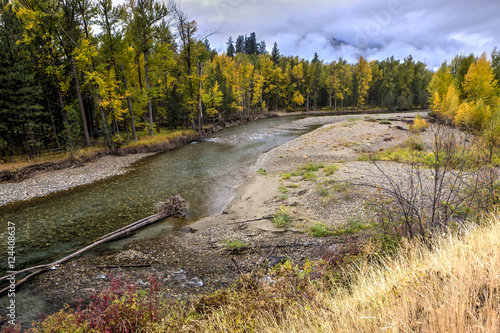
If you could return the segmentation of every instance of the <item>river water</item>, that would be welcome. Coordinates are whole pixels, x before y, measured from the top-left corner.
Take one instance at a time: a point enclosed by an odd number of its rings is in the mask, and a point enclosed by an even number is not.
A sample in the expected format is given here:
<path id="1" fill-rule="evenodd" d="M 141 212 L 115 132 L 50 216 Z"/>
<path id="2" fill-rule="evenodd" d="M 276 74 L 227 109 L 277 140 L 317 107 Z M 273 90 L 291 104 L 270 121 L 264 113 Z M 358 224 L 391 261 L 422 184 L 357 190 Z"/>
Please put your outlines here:
<path id="1" fill-rule="evenodd" d="M 8 220 L 16 224 L 16 270 L 31 266 L 53 261 L 56 256 L 88 243 L 105 234 L 116 230 L 155 212 L 153 204 L 170 196 L 179 194 L 191 204 L 187 217 L 181 220 L 170 219 L 156 224 L 154 228 L 149 228 L 137 237 L 155 237 L 163 233 L 182 226 L 202 217 L 221 213 L 233 197 L 236 187 L 241 183 L 243 171 L 255 162 L 261 154 L 310 130 L 310 128 L 283 130 L 282 125 L 299 118 L 299 116 L 290 116 L 263 119 L 220 131 L 203 141 L 190 144 L 175 150 L 156 155 L 142 160 L 133 165 L 133 171 L 126 174 L 61 193 L 0 209 L 1 225 L 7 225 Z M 0 252 L 7 253 L 7 244 L 6 233 L 0 233 Z M 7 270 L 6 259 L 0 263 L 0 274 L 4 275 Z M 119 241 L 110 246 L 120 247 L 123 241 Z"/>

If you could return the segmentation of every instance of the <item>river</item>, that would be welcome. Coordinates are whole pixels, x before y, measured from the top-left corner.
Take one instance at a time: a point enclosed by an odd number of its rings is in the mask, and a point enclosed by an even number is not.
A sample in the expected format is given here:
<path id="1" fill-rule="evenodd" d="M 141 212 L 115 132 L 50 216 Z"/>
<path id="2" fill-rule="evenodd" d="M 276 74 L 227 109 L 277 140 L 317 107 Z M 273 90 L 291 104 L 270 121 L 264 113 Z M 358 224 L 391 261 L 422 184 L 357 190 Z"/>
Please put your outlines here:
<path id="1" fill-rule="evenodd" d="M 311 129 L 283 130 L 278 127 L 301 117 L 289 116 L 263 119 L 220 131 L 203 141 L 190 144 L 175 150 L 159 154 L 142 160 L 133 165 L 133 171 L 126 174 L 42 198 L 29 201 L 0 209 L 1 225 L 6 225 L 9 221 L 16 224 L 16 270 L 52 261 L 55 257 L 88 243 L 105 234 L 113 231 L 154 213 L 153 204 L 170 196 L 179 194 L 191 204 L 186 218 L 181 220 L 168 219 L 135 235 L 134 239 L 145 237 L 155 237 L 188 224 L 194 220 L 207 216 L 220 214 L 233 197 L 235 190 L 242 181 L 244 170 L 254 163 L 261 154 L 306 132 Z M 0 236 L 0 251 L 7 254 L 7 234 L 3 232 Z M 7 270 L 6 261 L 1 261 L 0 272 L 3 276 Z M 116 247 L 122 246 L 122 241 L 110 245 Z"/>

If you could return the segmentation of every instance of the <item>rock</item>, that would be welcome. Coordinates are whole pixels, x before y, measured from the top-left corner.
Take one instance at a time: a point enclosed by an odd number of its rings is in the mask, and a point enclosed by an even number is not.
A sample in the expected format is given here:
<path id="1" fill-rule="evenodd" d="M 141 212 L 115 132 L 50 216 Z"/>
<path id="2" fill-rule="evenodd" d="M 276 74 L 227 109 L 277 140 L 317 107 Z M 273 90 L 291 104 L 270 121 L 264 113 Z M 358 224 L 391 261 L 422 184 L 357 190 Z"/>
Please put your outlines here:
<path id="1" fill-rule="evenodd" d="M 271 268 L 281 263 L 282 263 L 286 262 L 287 258 L 286 257 L 282 257 L 275 255 L 271 255 L 268 259 L 267 265 Z"/>

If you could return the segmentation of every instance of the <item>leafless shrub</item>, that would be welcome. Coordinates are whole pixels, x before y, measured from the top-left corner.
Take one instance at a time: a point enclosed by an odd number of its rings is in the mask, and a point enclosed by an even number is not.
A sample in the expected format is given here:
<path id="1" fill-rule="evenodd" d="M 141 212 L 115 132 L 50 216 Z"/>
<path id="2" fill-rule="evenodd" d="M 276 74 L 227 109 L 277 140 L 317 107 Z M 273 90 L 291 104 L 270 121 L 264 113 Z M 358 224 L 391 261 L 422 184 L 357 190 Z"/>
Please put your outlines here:
<path id="1" fill-rule="evenodd" d="M 477 213 L 478 202 L 484 202 L 484 185 L 499 175 L 491 172 L 491 167 L 479 158 L 478 154 L 473 151 L 476 139 L 470 135 L 462 133 L 445 126 L 436 126 L 431 129 L 433 136 L 432 144 L 427 145 L 425 152 L 415 152 L 414 158 L 406 164 L 406 174 L 395 177 L 389 174 L 381 163 L 371 160 L 384 181 L 379 184 L 364 183 L 360 185 L 376 188 L 387 199 L 375 201 L 379 205 L 386 205 L 378 212 L 390 212 L 397 215 L 394 223 L 403 222 L 403 234 L 410 238 L 418 235 L 423 238 L 430 237 L 434 231 L 450 227 L 452 222 L 460 222 L 466 217 Z M 388 219 L 384 218 L 387 224 Z"/>

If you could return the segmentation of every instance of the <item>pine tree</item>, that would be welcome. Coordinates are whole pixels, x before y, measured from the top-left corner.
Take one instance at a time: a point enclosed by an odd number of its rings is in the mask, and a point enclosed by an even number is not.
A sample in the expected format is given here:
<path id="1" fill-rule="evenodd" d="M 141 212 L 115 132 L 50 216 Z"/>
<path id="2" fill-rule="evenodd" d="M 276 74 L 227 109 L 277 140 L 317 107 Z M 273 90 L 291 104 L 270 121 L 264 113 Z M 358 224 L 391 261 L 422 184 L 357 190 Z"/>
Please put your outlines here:
<path id="1" fill-rule="evenodd" d="M 236 52 L 235 47 L 234 48 L 232 37 L 229 37 L 229 38 L 226 44 L 227 44 L 227 49 L 226 54 L 230 57 L 234 57 Z"/>
<path id="2" fill-rule="evenodd" d="M 266 44 L 265 41 L 261 41 L 257 46 L 257 54 L 262 55 L 260 54 L 264 55 L 262 54 L 267 54 Z"/>
<path id="3" fill-rule="evenodd" d="M 245 38 L 245 45 L 244 50 L 247 55 L 259 54 L 258 53 L 258 49 L 255 32 L 252 32 L 248 38 Z"/>
<path id="4" fill-rule="evenodd" d="M 1 0 L 0 4 L 3 9 L 0 13 L 0 120 L 0 150 L 4 154 L 12 155 L 14 147 L 20 148 L 32 158 L 38 154 L 38 147 L 45 131 L 44 124 L 44 115 L 43 108 L 40 104 L 42 91 L 33 74 L 35 68 L 26 46 L 22 41 L 23 28 L 16 14 L 7 0 Z"/>
<path id="5" fill-rule="evenodd" d="M 239 35 L 237 39 L 235 45 L 235 54 L 244 53 L 245 49 L 245 38 L 243 35 Z"/>
<path id="6" fill-rule="evenodd" d="M 500 50 L 496 49 L 498 48 L 496 46 L 492 52 L 491 56 L 492 62 L 491 60 L 491 65 L 493 69 L 495 74 L 495 78 L 497 86 L 500 87 Z"/>
<path id="7" fill-rule="evenodd" d="M 277 65 L 279 63 L 280 55 L 280 51 L 279 51 L 277 43 L 275 41 L 271 54 L 271 58 L 274 64 Z"/>

